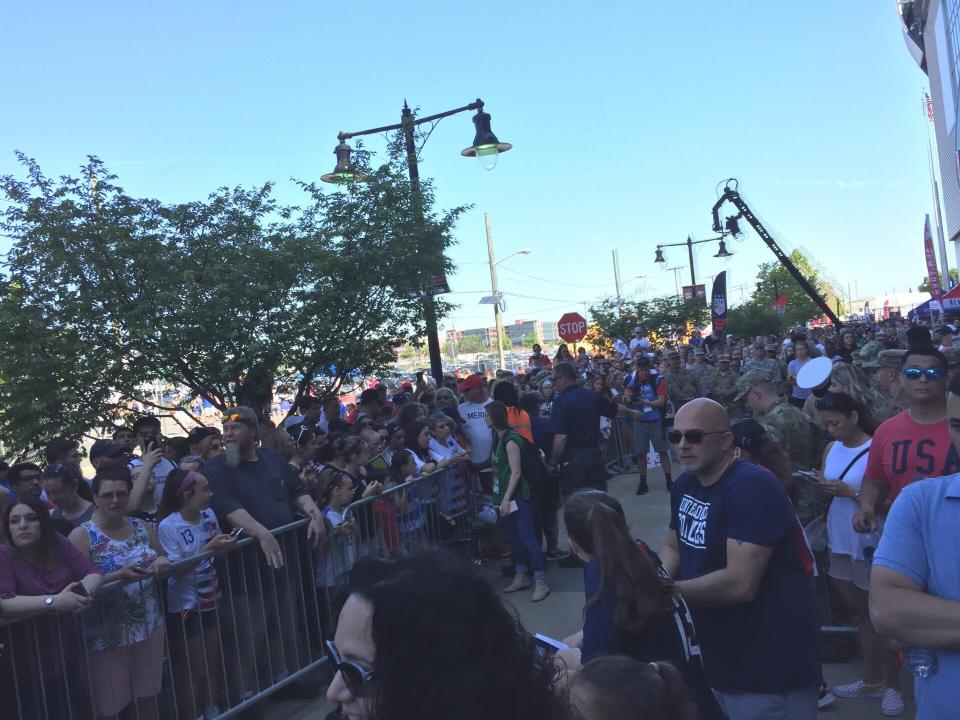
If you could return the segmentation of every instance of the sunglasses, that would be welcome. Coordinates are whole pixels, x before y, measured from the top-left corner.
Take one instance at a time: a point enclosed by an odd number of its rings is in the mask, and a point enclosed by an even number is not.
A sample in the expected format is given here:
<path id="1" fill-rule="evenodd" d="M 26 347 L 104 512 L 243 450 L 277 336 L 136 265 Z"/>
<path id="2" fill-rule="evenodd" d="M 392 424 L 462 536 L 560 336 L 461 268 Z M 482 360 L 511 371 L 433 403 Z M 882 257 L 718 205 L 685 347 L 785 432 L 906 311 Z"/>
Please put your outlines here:
<path id="1" fill-rule="evenodd" d="M 374 672 L 367 670 L 355 662 L 342 660 L 338 650 L 333 642 L 328 640 L 326 644 L 330 661 L 333 665 L 335 671 L 340 673 L 346 687 L 355 697 L 360 697 L 375 678 Z"/>
<path id="2" fill-rule="evenodd" d="M 680 443 L 683 438 L 690 444 L 698 444 L 702 443 L 705 437 L 709 435 L 730 433 L 730 430 L 713 431 L 707 432 L 697 429 L 690 429 L 692 430 L 682 431 L 672 430 L 667 433 L 667 437 L 670 443 L 675 445 Z"/>
<path id="3" fill-rule="evenodd" d="M 925 376 L 928 381 L 937 381 L 943 378 L 945 374 L 945 371 L 939 368 L 929 368 L 923 369 L 912 367 L 903 370 L 903 374 L 908 380 L 915 381 L 919 380 L 921 376 Z"/>
<path id="4" fill-rule="evenodd" d="M 126 491 L 120 491 L 116 492 L 102 492 L 97 495 L 107 501 L 120 500 L 124 500 L 130 497 L 130 492 Z"/>
<path id="5" fill-rule="evenodd" d="M 223 416 L 223 422 L 241 422 L 245 421 L 245 417 L 238 413 L 231 413 Z"/>

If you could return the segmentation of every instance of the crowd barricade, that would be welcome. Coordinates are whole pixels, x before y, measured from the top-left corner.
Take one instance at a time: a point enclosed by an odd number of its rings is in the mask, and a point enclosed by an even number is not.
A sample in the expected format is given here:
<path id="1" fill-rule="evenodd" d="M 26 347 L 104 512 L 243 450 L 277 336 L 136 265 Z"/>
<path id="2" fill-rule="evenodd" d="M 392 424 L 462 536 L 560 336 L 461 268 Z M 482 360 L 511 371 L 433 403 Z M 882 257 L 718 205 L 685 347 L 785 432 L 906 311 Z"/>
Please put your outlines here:
<path id="1" fill-rule="evenodd" d="M 625 471 L 631 465 L 631 459 L 625 449 L 624 434 L 632 434 L 632 427 L 628 418 L 614 418 L 610 427 L 609 436 L 602 439 L 601 446 L 601 452 L 604 464 L 608 472 L 612 474 L 618 474 Z"/>

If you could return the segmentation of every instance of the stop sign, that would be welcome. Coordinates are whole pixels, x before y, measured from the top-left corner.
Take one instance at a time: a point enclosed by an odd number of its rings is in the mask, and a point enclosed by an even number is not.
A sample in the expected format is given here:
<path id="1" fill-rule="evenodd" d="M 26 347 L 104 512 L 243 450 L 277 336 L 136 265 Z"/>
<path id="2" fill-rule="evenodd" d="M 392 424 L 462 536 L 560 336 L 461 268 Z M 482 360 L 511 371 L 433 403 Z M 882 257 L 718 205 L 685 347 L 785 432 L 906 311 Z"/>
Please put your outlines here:
<path id="1" fill-rule="evenodd" d="M 587 324 L 585 319 L 579 313 L 571 312 L 563 315 L 558 322 L 558 335 L 566 342 L 575 343 L 581 340 L 585 337 L 587 330 Z"/>

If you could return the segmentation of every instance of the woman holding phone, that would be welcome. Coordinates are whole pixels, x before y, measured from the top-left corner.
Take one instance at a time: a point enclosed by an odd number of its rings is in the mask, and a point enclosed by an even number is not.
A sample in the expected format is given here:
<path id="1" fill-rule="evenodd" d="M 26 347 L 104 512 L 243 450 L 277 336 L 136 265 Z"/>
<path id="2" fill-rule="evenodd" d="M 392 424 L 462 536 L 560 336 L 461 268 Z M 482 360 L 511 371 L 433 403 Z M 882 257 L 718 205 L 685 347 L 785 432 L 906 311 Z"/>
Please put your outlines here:
<path id="1" fill-rule="evenodd" d="M 163 619 L 155 580 L 166 577 L 169 564 L 166 554 L 149 524 L 126 513 L 133 484 L 128 472 L 109 471 L 100 473 L 93 480 L 94 501 L 97 507 L 92 519 L 71 532 L 69 539 L 92 563 L 108 582 L 116 580 L 127 583 L 102 594 L 92 615 L 85 623 L 93 704 L 98 717 L 108 717 L 118 714 L 133 702 L 138 719 L 159 718 L 156 696 L 161 690 L 164 642 Z"/>
<path id="2" fill-rule="evenodd" d="M 91 562 L 54 529 L 54 523 L 44 503 L 32 497 L 24 497 L 5 508 L 4 523 L 7 544 L 0 545 L 0 614 L 9 619 L 41 615 L 35 621 L 20 621 L 11 627 L 10 637 L 11 646 L 2 653 L 13 666 L 0 664 L 0 696 L 11 702 L 14 716 L 23 718 L 42 717 L 45 705 L 50 717 L 69 717 L 70 707 L 79 708 L 85 704 L 86 686 L 82 670 L 73 665 L 67 667 L 63 660 L 73 661 L 82 655 L 76 624 L 71 621 L 61 622 L 61 616 L 80 613 L 88 608 L 103 579 Z"/>

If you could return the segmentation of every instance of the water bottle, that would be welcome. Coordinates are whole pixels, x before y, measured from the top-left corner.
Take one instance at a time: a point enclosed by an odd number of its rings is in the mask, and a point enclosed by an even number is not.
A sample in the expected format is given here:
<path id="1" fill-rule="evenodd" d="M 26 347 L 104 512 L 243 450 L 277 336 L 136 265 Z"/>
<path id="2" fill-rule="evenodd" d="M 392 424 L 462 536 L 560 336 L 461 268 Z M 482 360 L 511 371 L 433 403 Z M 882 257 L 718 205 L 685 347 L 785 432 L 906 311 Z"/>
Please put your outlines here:
<path id="1" fill-rule="evenodd" d="M 937 655 L 935 651 L 918 647 L 907 647 L 904 651 L 904 661 L 907 668 L 916 678 L 923 679 L 928 679 L 932 677 L 937 673 L 938 667 Z"/>

